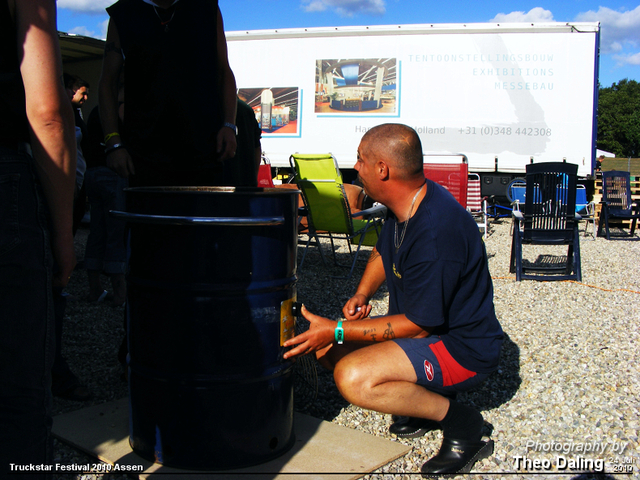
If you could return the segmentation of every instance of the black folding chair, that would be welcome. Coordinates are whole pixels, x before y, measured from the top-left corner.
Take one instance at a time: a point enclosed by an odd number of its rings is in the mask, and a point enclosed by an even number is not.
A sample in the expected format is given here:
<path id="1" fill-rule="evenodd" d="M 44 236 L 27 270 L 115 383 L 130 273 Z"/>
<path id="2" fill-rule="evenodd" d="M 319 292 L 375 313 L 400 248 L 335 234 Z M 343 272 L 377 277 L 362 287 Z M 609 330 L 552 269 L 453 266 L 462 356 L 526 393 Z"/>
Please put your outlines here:
<path id="1" fill-rule="evenodd" d="M 602 208 L 600 216 L 598 231 L 598 236 L 602 236 L 603 227 L 604 228 L 607 240 L 611 239 L 609 223 L 610 218 L 627 220 L 631 220 L 630 233 L 624 236 L 633 237 L 637 221 L 640 216 L 640 212 L 637 204 L 633 202 L 631 194 L 630 179 L 630 173 L 623 171 L 606 171 L 602 173 Z"/>
<path id="2" fill-rule="evenodd" d="M 579 215 L 575 213 L 577 174 L 578 165 L 561 162 L 550 162 L 526 165 L 526 192 L 523 210 L 513 210 L 514 224 L 510 265 L 510 271 L 516 274 L 516 281 L 524 279 L 547 280 L 581 280 L 581 268 L 578 226 Z M 550 255 L 540 256 L 536 262 L 523 263 L 523 245 L 568 245 L 567 260 Z"/>

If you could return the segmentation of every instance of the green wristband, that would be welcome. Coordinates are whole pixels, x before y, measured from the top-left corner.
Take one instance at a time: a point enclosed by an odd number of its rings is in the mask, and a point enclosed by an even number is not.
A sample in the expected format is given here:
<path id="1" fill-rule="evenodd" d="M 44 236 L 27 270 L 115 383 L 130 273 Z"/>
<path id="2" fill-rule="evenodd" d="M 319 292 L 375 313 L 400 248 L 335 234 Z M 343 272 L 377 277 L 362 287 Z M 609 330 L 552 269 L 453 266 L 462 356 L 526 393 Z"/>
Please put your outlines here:
<path id="1" fill-rule="evenodd" d="M 335 329 L 335 339 L 338 344 L 343 344 L 344 340 L 344 330 L 342 326 L 342 321 L 338 321 L 337 326 Z"/>

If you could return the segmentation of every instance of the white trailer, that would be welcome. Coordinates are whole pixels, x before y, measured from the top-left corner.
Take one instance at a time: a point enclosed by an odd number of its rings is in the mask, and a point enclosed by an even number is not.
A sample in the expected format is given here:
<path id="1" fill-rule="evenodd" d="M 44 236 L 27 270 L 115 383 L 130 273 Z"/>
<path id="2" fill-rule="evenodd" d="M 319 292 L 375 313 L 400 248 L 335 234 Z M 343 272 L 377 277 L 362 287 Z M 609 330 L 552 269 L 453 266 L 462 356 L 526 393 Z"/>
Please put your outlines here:
<path id="1" fill-rule="evenodd" d="M 353 168 L 356 158 L 356 150 L 364 131 L 376 125 L 389 122 L 411 125 L 420 135 L 424 152 L 430 154 L 461 153 L 468 158 L 470 171 L 479 173 L 488 179 L 503 175 L 507 177 L 522 175 L 528 162 L 563 161 L 578 164 L 581 177 L 591 175 L 595 161 L 596 117 L 598 82 L 599 23 L 519 23 L 515 24 L 441 24 L 288 29 L 226 32 L 229 58 L 241 94 L 253 108 L 263 128 L 263 149 L 273 166 L 286 168 L 291 153 L 332 152 L 343 169 Z"/>

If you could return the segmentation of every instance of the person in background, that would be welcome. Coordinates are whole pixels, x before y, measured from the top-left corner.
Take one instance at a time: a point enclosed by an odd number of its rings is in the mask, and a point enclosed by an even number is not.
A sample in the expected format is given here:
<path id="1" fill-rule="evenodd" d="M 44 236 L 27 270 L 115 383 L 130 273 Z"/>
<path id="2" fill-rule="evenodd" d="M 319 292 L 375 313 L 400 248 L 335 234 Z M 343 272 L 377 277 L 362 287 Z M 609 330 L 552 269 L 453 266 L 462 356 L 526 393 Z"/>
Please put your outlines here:
<path id="1" fill-rule="evenodd" d="M 65 88 L 73 106 L 76 125 L 80 125 L 84 132 L 85 128 L 83 125 L 84 121 L 82 112 L 80 109 L 88 99 L 89 90 L 90 86 L 88 82 L 76 75 L 64 73 L 64 78 Z"/>
<path id="2" fill-rule="evenodd" d="M 106 9 L 110 17 L 99 88 L 99 101 L 106 165 L 123 178 L 128 179 L 129 187 L 180 186 L 218 186 L 224 184 L 224 162 L 235 156 L 237 145 L 236 111 L 237 97 L 235 78 L 229 64 L 222 16 L 216 0 L 120 0 Z M 126 80 L 125 94 L 126 110 L 121 126 L 118 115 L 118 84 L 123 73 Z M 127 340 L 125 336 L 118 354 L 126 378 Z M 205 86 L 192 91 L 192 96 L 177 86 L 187 84 Z M 125 309 L 125 332 L 129 326 Z"/>
<path id="3" fill-rule="evenodd" d="M 52 0 L 0 0 L 0 323 L 3 332 L 0 341 L 0 477 L 8 476 L 11 462 L 17 465 L 51 465 L 53 461 L 50 374 L 55 349 L 52 286 L 65 287 L 75 265 L 72 223 L 76 162 L 73 113 L 62 82 L 62 67 L 56 27 L 56 3 Z M 50 474 L 39 472 L 21 472 L 20 478 L 52 478 Z"/>
<path id="4" fill-rule="evenodd" d="M 85 179 L 86 189 L 91 211 L 90 232 L 87 241 L 84 262 L 89 284 L 89 301 L 99 303 L 110 299 L 114 306 L 121 306 L 125 303 L 126 293 L 125 271 L 126 267 L 125 234 L 125 222 L 109 214 L 109 210 L 125 211 L 124 189 L 127 185 L 127 179 L 121 177 L 107 166 L 104 151 L 103 134 L 98 105 L 90 113 L 87 123 L 87 136 L 85 144 L 85 156 L 87 163 Z M 123 119 L 124 109 L 124 86 L 121 82 L 119 90 L 119 118 Z M 110 277 L 113 294 L 109 295 L 102 285 L 101 276 L 103 272 Z"/>
<path id="5" fill-rule="evenodd" d="M 236 88 L 235 79 L 228 62 L 222 15 L 215 0 L 122 0 L 107 8 L 110 18 L 99 90 L 99 101 L 108 166 L 124 178 L 129 178 L 129 186 L 210 186 L 223 184 L 223 162 L 236 154 Z M 118 80 L 126 59 L 126 115 L 120 132 L 117 111 Z M 198 89 L 194 98 L 175 86 L 185 84 L 186 78 L 191 85 L 207 85 Z"/>
<path id="6" fill-rule="evenodd" d="M 236 124 L 238 129 L 237 140 L 237 148 L 235 156 L 224 161 L 224 185 L 231 186 L 236 186 L 257 187 L 258 170 L 260 165 L 262 152 L 261 147 L 261 141 L 262 131 L 257 121 L 253 110 L 240 96 L 237 101 L 237 107 Z"/>
<path id="7" fill-rule="evenodd" d="M 52 383 L 51 387 L 53 395 L 58 397 L 76 401 L 85 401 L 91 399 L 91 393 L 80 381 L 71 369 L 62 353 L 63 343 L 64 317 L 68 301 L 77 299 L 63 291 L 61 287 L 54 286 L 53 290 L 56 346 L 54 361 L 52 367 Z M 84 177 L 86 170 L 86 163 L 83 153 L 83 140 L 86 136 L 86 125 L 81 114 L 81 107 L 88 98 L 88 83 L 76 76 L 64 73 L 63 78 L 66 92 L 74 113 L 77 158 L 76 163 L 76 180 L 73 211 L 73 231 L 74 237 L 86 211 L 86 191 L 84 185 Z"/>
<path id="8" fill-rule="evenodd" d="M 606 156 L 602 155 L 596 160 L 596 172 L 602 172 L 602 162 L 604 161 L 605 157 Z"/>
<path id="9" fill-rule="evenodd" d="M 87 131 L 81 108 L 88 99 L 89 89 L 89 83 L 75 75 L 64 73 L 64 81 L 66 91 L 74 111 L 77 154 L 76 183 L 76 190 L 74 206 L 74 235 L 78 228 L 86 211 L 86 191 L 84 187 L 84 177 L 86 170 L 86 162 L 83 151 L 84 139 L 86 139 Z"/>
<path id="10" fill-rule="evenodd" d="M 337 387 L 346 400 L 360 407 L 416 420 L 429 429 L 443 428 L 443 441 L 439 453 L 421 467 L 424 476 L 467 473 L 477 461 L 493 454 L 493 440 L 482 441 L 483 417 L 476 409 L 455 401 L 456 393 L 479 386 L 498 366 L 503 333 L 494 311 L 492 283 L 484 244 L 474 221 L 447 190 L 424 177 L 421 141 L 414 129 L 401 124 L 383 124 L 368 130 L 360 144 L 355 168 L 367 194 L 388 207 L 390 216 L 385 223 L 354 296 L 346 302 L 342 312 L 346 320 L 337 322 L 312 314 L 302 307 L 302 314 L 311 323 L 307 331 L 285 342 L 284 347 L 294 347 L 284 354 L 284 359 L 314 352 L 323 365 L 333 370 Z M 370 300 L 385 281 L 389 292 L 389 315 L 372 318 Z"/>

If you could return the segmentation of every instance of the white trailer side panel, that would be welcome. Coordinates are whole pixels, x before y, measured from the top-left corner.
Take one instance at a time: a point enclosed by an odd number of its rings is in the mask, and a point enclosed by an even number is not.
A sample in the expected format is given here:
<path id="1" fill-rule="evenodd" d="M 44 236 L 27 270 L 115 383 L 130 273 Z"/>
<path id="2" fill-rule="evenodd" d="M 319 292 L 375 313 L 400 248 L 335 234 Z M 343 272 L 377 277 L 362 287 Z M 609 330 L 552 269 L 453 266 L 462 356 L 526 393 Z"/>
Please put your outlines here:
<path id="1" fill-rule="evenodd" d="M 263 149 L 274 166 L 287 166 L 290 153 L 333 152 L 342 168 L 353 167 L 359 142 L 365 130 L 381 123 L 392 122 L 408 124 L 419 132 L 425 153 L 462 153 L 468 157 L 470 171 L 494 171 L 496 156 L 500 172 L 523 172 L 531 157 L 536 161 L 566 161 L 578 164 L 580 175 L 590 174 L 594 156 L 599 24 L 590 24 L 428 25 L 263 31 L 227 33 L 229 56 L 239 89 L 250 97 L 246 99 L 259 112 L 260 92 L 269 88 L 273 92 L 272 119 L 263 130 Z M 288 105 L 288 124 L 284 121 L 284 105 Z M 372 104 L 381 107 L 367 110 Z"/>

